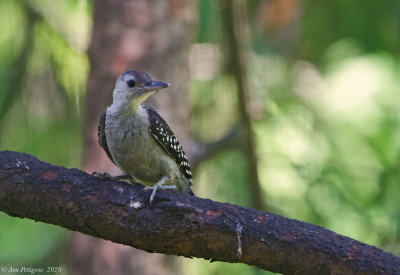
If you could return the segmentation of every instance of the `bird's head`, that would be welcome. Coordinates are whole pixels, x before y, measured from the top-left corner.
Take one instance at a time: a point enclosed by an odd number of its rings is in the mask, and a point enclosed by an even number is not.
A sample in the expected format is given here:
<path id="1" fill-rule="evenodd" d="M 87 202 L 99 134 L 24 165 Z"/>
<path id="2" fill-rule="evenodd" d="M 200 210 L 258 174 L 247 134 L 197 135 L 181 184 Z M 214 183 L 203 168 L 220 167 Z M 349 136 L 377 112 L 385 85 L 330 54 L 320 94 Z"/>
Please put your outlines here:
<path id="1" fill-rule="evenodd" d="M 113 94 L 113 103 L 122 106 L 129 106 L 133 109 L 136 109 L 139 105 L 139 104 L 145 100 L 151 95 L 155 93 L 160 89 L 169 87 L 169 83 L 160 82 L 152 80 L 150 75 L 146 73 L 135 70 L 127 70 L 121 74 L 118 78 L 116 82 L 115 87 Z"/>

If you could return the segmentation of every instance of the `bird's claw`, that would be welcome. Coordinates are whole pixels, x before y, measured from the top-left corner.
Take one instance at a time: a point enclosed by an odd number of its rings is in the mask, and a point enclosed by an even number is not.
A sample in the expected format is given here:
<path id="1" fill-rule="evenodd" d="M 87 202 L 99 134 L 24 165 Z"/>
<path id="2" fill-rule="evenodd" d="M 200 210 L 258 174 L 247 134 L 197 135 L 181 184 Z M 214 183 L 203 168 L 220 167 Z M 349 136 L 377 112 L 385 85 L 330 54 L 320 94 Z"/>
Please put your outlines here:
<path id="1" fill-rule="evenodd" d="M 176 186 L 168 186 L 170 185 L 165 186 L 163 185 L 165 182 L 167 178 L 165 177 L 163 177 L 158 183 L 153 186 L 147 187 L 144 188 L 144 192 L 145 191 L 153 190 L 152 191 L 150 198 L 150 206 L 153 203 L 154 199 L 155 196 L 158 189 L 176 189 Z"/>
<path id="2" fill-rule="evenodd" d="M 94 176 L 98 178 L 104 178 L 102 179 L 109 178 L 107 179 L 111 178 L 111 175 L 108 173 L 104 173 L 96 172 L 96 171 L 92 173 L 92 176 Z"/>

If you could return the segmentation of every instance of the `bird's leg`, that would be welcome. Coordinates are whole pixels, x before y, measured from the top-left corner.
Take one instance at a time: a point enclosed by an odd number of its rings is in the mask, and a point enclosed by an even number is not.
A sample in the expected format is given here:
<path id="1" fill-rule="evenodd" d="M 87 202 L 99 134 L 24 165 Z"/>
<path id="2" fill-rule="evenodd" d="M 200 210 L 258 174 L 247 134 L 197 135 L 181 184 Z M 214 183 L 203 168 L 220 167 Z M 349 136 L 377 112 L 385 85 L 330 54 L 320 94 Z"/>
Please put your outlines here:
<path id="1" fill-rule="evenodd" d="M 128 179 L 132 179 L 132 177 L 131 176 L 127 174 L 116 176 L 112 176 L 108 173 L 104 173 L 94 172 L 91 174 L 96 177 L 104 179 L 117 180 Z"/>
<path id="2" fill-rule="evenodd" d="M 150 203 L 151 205 L 153 201 L 155 196 L 158 189 L 176 189 L 176 186 L 165 186 L 163 185 L 168 177 L 165 176 L 153 186 L 149 187 L 145 187 L 144 189 L 145 191 L 152 190 L 152 192 L 150 198 Z"/>

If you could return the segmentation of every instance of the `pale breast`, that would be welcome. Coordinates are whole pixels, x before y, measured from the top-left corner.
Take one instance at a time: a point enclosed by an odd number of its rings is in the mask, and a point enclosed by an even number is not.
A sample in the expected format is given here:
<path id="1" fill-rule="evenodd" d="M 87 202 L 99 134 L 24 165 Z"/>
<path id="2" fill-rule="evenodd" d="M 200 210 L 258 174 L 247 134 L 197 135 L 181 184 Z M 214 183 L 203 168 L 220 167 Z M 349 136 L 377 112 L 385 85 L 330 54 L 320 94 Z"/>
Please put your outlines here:
<path id="1" fill-rule="evenodd" d="M 149 132 L 148 127 L 144 122 L 147 119 L 137 119 L 133 116 L 128 116 L 112 114 L 107 113 L 105 131 L 109 150 L 114 160 L 121 170 L 135 178 L 136 180 L 145 185 L 153 185 L 159 181 L 168 171 L 170 164 L 170 159 L 162 157 L 165 153 L 163 149 L 159 146 Z M 136 115 L 145 116 L 145 112 Z"/>

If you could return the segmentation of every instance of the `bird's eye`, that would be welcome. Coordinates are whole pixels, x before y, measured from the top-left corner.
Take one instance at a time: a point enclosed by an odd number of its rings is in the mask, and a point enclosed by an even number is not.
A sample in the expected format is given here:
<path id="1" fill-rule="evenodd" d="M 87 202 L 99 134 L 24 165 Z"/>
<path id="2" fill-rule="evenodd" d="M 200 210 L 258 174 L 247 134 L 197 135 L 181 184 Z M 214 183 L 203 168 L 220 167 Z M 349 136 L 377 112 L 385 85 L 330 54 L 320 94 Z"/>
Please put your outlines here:
<path id="1" fill-rule="evenodd" d="M 136 81 L 132 79 L 131 79 L 126 82 L 126 83 L 128 87 L 132 88 L 136 85 Z"/>

